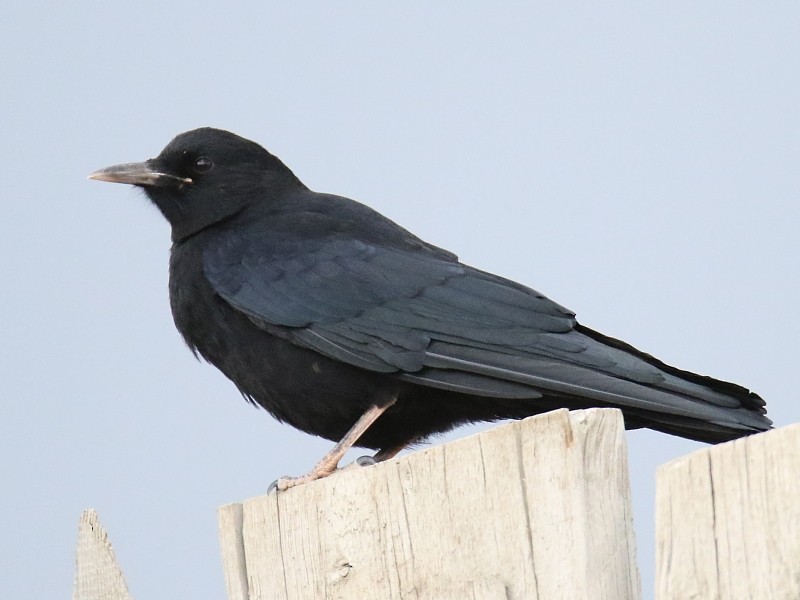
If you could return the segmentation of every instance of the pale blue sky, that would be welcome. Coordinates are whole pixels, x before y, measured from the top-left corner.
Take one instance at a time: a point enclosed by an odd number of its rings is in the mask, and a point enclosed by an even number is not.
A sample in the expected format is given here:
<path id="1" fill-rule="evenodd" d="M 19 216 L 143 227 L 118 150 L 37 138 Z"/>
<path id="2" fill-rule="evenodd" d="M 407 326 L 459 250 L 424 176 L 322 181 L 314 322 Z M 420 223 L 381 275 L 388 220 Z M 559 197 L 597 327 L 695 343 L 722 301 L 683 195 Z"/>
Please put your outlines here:
<path id="1" fill-rule="evenodd" d="M 0 344 L 0 564 L 0 598 L 61 598 L 70 595 L 77 519 L 82 508 L 95 507 L 111 535 L 134 596 L 142 600 L 223 598 L 214 510 L 221 504 L 260 494 L 277 475 L 303 473 L 331 445 L 285 427 L 245 403 L 223 375 L 193 359 L 172 326 L 167 297 L 168 226 L 139 192 L 85 180 L 97 167 L 154 156 L 176 133 L 199 126 L 223 127 L 258 141 L 278 155 L 313 189 L 341 194 L 366 202 L 429 241 L 458 253 L 464 261 L 530 285 L 577 312 L 580 321 L 681 367 L 747 385 L 764 396 L 777 426 L 800 421 L 795 383 L 800 335 L 797 233 L 800 228 L 800 5 L 793 3 L 692 2 L 575 4 L 563 3 L 411 3 L 139 2 L 133 5 L 11 2 L 4 7 L 0 33 L 3 210 L 0 227 L 3 328 Z M 637 534 L 645 596 L 650 598 L 653 574 L 653 484 L 656 466 L 702 446 L 660 434 L 637 431 L 629 436 Z"/>

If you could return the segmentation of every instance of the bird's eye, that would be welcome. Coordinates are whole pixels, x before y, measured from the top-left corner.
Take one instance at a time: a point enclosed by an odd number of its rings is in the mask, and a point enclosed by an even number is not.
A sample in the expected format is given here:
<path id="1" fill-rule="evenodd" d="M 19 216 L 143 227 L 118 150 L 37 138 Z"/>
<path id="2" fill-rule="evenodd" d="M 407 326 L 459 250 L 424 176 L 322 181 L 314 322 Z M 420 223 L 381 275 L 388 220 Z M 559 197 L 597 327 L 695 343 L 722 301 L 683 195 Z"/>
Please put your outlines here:
<path id="1" fill-rule="evenodd" d="M 194 171 L 201 173 L 206 172 L 212 169 L 214 165 L 213 161 L 207 157 L 201 157 L 196 159 L 194 163 Z"/>

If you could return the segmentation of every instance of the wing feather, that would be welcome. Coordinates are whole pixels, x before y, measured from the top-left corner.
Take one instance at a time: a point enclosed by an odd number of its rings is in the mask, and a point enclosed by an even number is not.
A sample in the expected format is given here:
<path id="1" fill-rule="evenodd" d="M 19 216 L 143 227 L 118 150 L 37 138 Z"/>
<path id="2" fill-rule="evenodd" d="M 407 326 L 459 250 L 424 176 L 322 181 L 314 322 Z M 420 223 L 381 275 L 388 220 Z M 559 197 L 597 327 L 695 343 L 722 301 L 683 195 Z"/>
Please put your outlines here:
<path id="1" fill-rule="evenodd" d="M 255 234 L 223 237 L 208 246 L 204 255 L 204 273 L 218 295 L 261 326 L 287 328 L 287 339 L 333 359 L 375 372 L 388 373 L 421 385 L 489 397 L 534 398 L 550 395 L 582 399 L 645 411 L 703 420 L 724 427 L 764 428 L 764 416 L 742 409 L 742 400 L 678 375 L 673 368 L 660 369 L 656 361 L 620 343 L 610 344 L 589 335 L 578 327 L 573 313 L 534 290 L 459 263 L 454 256 L 417 243 L 412 249 L 332 236 L 300 240 L 276 236 L 269 239 Z"/>

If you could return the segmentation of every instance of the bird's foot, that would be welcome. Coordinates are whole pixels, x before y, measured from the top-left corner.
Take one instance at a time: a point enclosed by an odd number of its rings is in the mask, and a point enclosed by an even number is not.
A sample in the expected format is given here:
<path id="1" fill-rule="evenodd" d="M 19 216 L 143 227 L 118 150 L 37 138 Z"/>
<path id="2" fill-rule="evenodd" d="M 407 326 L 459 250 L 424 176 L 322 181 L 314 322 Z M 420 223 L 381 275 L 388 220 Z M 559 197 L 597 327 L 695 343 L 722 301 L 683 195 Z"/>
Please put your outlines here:
<path id="1" fill-rule="evenodd" d="M 305 484 L 327 476 L 337 471 L 339 462 L 345 454 L 368 428 L 384 411 L 395 403 L 396 397 L 380 405 L 374 405 L 367 409 L 340 441 L 322 458 L 308 474 L 297 477 L 284 476 L 272 483 L 268 489 L 268 493 L 274 490 L 285 490 L 295 486 Z M 371 457 L 363 457 L 355 462 L 362 466 L 364 460 Z"/>
<path id="2" fill-rule="evenodd" d="M 284 491 L 293 487 L 314 481 L 325 477 L 330 474 L 321 474 L 313 471 L 301 476 L 284 476 L 272 482 L 268 488 L 267 492 L 268 494 L 274 491 Z"/>
<path id="3" fill-rule="evenodd" d="M 352 463 L 343 467 L 337 468 L 336 466 L 331 470 L 329 470 L 329 464 L 319 464 L 310 472 L 301 476 L 284 476 L 272 482 L 268 488 L 267 494 L 277 491 L 281 491 L 326 477 L 330 475 L 357 467 L 364 467 L 376 465 L 378 461 L 373 456 L 361 456 Z"/>
<path id="4" fill-rule="evenodd" d="M 363 467 L 376 465 L 379 461 L 373 456 L 366 455 L 357 458 L 353 464 Z"/>

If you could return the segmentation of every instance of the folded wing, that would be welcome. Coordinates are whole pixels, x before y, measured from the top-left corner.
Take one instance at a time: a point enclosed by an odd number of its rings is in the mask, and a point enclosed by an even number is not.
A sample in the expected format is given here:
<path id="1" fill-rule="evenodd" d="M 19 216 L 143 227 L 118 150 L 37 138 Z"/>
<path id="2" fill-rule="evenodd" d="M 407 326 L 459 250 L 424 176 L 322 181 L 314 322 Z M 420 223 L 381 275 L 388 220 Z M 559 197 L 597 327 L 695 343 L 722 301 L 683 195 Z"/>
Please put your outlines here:
<path id="1" fill-rule="evenodd" d="M 697 420 L 722 430 L 755 431 L 770 427 L 760 398 L 743 388 L 671 368 L 629 346 L 577 325 L 573 313 L 532 289 L 461 264 L 450 255 L 431 249 L 381 245 L 337 235 L 299 240 L 289 237 L 242 236 L 234 239 L 227 237 L 209 245 L 204 256 L 204 273 L 215 290 L 227 302 L 262 327 L 284 328 L 287 339 L 339 361 L 376 372 L 386 373 L 417 384 L 486 397 L 533 399 L 547 396 L 620 407 L 635 415 L 654 415 L 666 424 Z"/>

